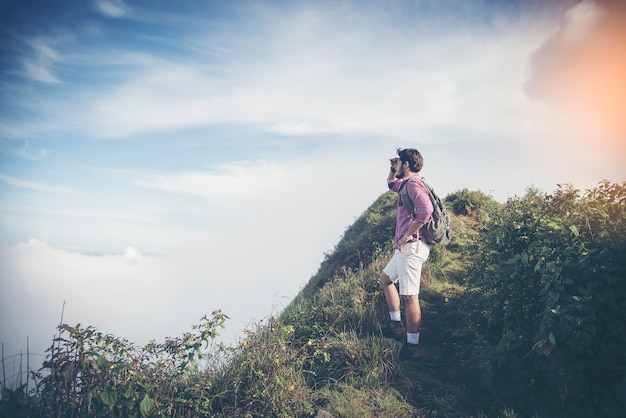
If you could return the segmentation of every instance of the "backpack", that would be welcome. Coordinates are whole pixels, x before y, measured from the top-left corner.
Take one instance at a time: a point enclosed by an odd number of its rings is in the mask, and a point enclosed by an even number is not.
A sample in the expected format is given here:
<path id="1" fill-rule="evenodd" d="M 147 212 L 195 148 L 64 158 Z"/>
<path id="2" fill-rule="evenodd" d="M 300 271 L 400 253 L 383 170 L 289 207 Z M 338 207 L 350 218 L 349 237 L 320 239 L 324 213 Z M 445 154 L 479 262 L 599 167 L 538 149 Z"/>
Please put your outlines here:
<path id="1" fill-rule="evenodd" d="M 421 227 L 420 232 L 427 244 L 432 245 L 434 244 L 445 245 L 449 243 L 451 234 L 450 217 L 442 201 L 431 187 L 419 177 L 415 176 L 406 182 L 410 181 L 415 178 L 422 182 L 427 188 L 431 202 L 433 206 L 432 219 Z M 406 188 L 406 183 L 400 189 L 399 194 L 403 204 L 414 217 L 415 214 L 415 208 L 413 203 L 409 197 Z"/>

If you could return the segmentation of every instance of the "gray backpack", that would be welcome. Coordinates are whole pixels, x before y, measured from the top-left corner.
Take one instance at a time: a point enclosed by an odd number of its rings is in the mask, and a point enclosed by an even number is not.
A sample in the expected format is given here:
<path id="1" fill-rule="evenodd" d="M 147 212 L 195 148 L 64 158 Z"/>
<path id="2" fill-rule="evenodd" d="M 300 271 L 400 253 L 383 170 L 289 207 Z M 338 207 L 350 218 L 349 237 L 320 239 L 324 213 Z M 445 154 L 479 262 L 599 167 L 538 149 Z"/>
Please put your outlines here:
<path id="1" fill-rule="evenodd" d="M 413 203 L 409 197 L 406 188 L 406 182 L 416 180 L 421 181 L 427 188 L 433 207 L 432 219 L 421 227 L 420 232 L 427 244 L 432 245 L 436 244 L 444 246 L 449 243 L 451 234 L 450 217 L 443 203 L 432 188 L 420 178 L 416 176 L 405 182 L 399 190 L 399 194 L 404 206 L 408 209 L 411 214 L 415 217 L 415 208 Z"/>

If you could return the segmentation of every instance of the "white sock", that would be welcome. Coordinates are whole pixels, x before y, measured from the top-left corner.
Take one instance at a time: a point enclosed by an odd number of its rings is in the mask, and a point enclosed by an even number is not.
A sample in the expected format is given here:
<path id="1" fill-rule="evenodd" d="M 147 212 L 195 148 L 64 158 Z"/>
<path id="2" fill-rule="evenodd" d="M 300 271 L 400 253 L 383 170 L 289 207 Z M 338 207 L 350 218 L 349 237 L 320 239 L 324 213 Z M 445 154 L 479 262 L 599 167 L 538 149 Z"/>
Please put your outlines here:
<path id="1" fill-rule="evenodd" d="M 399 311 L 391 311 L 389 312 L 391 321 L 401 321 L 401 312 Z"/>
<path id="2" fill-rule="evenodd" d="M 419 332 L 415 333 L 408 333 L 407 331 L 407 343 L 411 344 L 415 344 L 415 345 L 419 344 L 419 338 L 420 334 Z"/>

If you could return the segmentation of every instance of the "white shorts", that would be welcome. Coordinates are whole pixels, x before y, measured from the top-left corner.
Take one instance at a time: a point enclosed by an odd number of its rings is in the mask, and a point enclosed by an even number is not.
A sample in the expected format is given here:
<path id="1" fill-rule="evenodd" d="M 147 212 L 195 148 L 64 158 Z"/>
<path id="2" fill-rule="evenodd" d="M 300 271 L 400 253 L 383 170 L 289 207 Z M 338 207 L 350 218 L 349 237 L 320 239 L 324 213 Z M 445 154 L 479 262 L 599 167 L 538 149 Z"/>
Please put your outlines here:
<path id="1" fill-rule="evenodd" d="M 393 283 L 399 283 L 399 295 L 414 295 L 419 294 L 420 289 L 421 273 L 423 263 L 427 260 L 430 252 L 430 248 L 426 243 L 418 241 L 405 244 L 400 252 L 396 249 L 394 255 L 382 271 L 390 278 Z"/>

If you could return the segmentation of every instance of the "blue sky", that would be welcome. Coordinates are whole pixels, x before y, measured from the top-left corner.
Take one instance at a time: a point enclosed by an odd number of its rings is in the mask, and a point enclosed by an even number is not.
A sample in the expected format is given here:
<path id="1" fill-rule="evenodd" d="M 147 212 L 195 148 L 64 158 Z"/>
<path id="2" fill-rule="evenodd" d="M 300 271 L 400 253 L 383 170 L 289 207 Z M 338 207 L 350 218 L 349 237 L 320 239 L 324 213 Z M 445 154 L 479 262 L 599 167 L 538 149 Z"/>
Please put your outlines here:
<path id="1" fill-rule="evenodd" d="M 31 351 L 43 353 L 65 306 L 64 321 L 84 323 L 140 343 L 180 334 L 205 314 L 220 308 L 232 317 L 224 335 L 233 342 L 244 327 L 283 308 L 316 271 L 325 253 L 332 250 L 344 231 L 386 188 L 387 161 L 399 147 L 417 147 L 425 157 L 424 177 L 443 195 L 465 188 L 484 191 L 502 202 L 534 186 L 548 193 L 564 182 L 586 190 L 604 179 L 625 180 L 623 115 L 626 60 L 620 34 L 623 13 L 610 13 L 613 2 L 377 1 L 360 2 L 124 1 L 38 1 L 2 2 L 0 10 L 0 335 L 8 352 L 22 349 L 29 335 Z M 598 27 L 613 28 L 599 36 Z"/>

